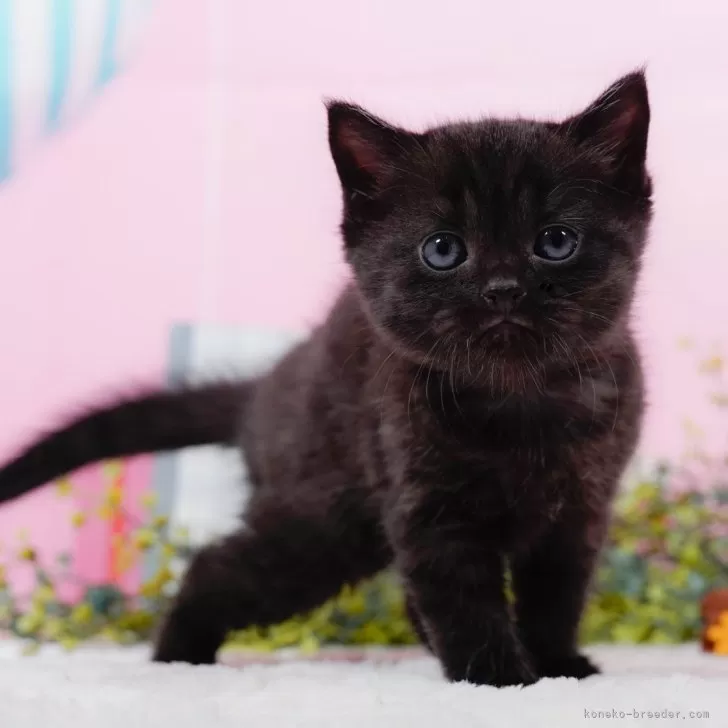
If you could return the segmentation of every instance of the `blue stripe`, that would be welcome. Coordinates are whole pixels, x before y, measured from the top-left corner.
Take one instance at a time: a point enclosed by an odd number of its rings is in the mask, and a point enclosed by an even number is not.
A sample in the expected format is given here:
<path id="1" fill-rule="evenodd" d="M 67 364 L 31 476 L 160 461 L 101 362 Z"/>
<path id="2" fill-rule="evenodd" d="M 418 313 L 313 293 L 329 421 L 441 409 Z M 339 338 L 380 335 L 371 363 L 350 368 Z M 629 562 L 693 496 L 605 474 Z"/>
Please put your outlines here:
<path id="1" fill-rule="evenodd" d="M 12 83 L 11 48 L 12 0 L 0 0 L 0 180 L 5 179 L 11 173 L 12 135 L 12 102 L 11 87 Z"/>
<path id="2" fill-rule="evenodd" d="M 121 14 L 121 0 L 107 0 L 106 17 L 105 22 L 103 43 L 102 45 L 99 72 L 97 80 L 98 85 L 104 85 L 113 76 L 116 71 L 116 46 L 118 37 Z"/>
<path id="3" fill-rule="evenodd" d="M 55 128 L 60 120 L 61 113 L 69 82 L 71 66 L 71 56 L 73 25 L 73 0 L 53 0 L 51 15 L 52 26 L 50 48 L 51 78 L 47 114 L 47 123 L 50 128 Z"/>

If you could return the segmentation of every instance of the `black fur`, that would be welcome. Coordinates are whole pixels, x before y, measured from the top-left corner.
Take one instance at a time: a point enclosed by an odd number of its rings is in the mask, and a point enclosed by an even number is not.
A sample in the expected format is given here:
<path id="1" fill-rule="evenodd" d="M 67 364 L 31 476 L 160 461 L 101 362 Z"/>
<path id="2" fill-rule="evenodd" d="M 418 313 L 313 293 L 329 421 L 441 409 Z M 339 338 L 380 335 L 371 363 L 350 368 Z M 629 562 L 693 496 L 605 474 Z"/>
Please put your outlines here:
<path id="1" fill-rule="evenodd" d="M 228 438 L 235 421 L 256 487 L 241 531 L 196 555 L 159 639 L 156 660 L 210 663 L 228 630 L 275 623 L 319 604 L 342 588 L 393 564 L 402 575 L 414 624 L 450 679 L 497 685 L 524 684 L 545 676 L 587 677 L 597 669 L 577 652 L 577 631 L 592 572 L 607 530 L 611 499 L 637 441 L 642 415 L 642 374 L 628 322 L 651 213 L 651 182 L 644 167 L 650 114 L 644 75 L 638 72 L 622 79 L 583 112 L 563 122 L 494 119 L 446 125 L 419 134 L 396 128 L 351 104 L 329 103 L 329 140 L 344 195 L 343 237 L 354 278 L 322 325 L 268 374 L 249 384 L 244 398 L 235 388 L 163 395 L 108 408 L 38 442 L 0 474 L 0 497 L 9 498 L 90 460 Z M 421 258 L 420 243 L 442 229 L 463 238 L 468 260 L 448 273 L 433 271 Z M 573 256 L 557 264 L 535 256 L 533 243 L 545 225 L 568 225 L 579 243 Z M 512 614 L 504 594 L 504 571 L 511 568 L 516 601 Z"/>
<path id="2" fill-rule="evenodd" d="M 115 399 L 105 406 L 98 406 L 72 422 L 69 426 L 56 430 L 37 440 L 0 470 L 0 502 L 15 498 L 62 475 L 99 460 L 208 444 L 236 444 L 244 407 L 252 387 L 247 383 L 226 383 L 222 382 L 167 392 L 153 391 L 137 393 L 123 400 Z"/>

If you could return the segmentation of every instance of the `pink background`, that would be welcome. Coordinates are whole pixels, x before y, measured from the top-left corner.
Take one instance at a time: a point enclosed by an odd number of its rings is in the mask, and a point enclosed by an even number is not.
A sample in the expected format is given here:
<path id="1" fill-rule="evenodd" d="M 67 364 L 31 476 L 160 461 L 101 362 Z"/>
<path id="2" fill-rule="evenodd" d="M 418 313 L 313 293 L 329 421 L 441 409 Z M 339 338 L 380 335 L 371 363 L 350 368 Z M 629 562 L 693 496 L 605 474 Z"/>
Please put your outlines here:
<path id="1" fill-rule="evenodd" d="M 329 0 L 242 2 L 235 0 L 161 0 L 142 47 L 128 71 L 0 190 L 2 257 L 0 268 L 0 403 L 0 455 L 6 455 L 36 428 L 112 386 L 160 377 L 165 362 L 168 326 L 177 320 L 209 320 L 297 327 L 311 325 L 323 315 L 344 275 L 336 232 L 339 204 L 337 182 L 327 148 L 323 96 L 347 96 L 398 122 L 419 126 L 444 119 L 489 113 L 566 114 L 585 104 L 620 74 L 647 62 L 653 109 L 651 149 L 658 213 L 638 311 L 639 335 L 649 367 L 650 407 L 643 452 L 672 455 L 682 446 L 682 416 L 702 414 L 702 389 L 691 358 L 677 351 L 676 340 L 687 333 L 706 346 L 726 338 L 728 256 L 725 239 L 728 102 L 728 6 L 719 0 L 651 3 L 617 0 L 602 5 L 575 0 L 497 3 L 451 0 L 444 5 L 414 0 L 373 0 L 358 4 Z M 67 513 L 75 506 L 39 492 L 0 513 L 0 542 L 12 542 L 19 527 L 27 525 L 48 550 L 72 538 Z M 90 533 L 80 542 L 92 573 L 102 568 L 103 555 Z"/>

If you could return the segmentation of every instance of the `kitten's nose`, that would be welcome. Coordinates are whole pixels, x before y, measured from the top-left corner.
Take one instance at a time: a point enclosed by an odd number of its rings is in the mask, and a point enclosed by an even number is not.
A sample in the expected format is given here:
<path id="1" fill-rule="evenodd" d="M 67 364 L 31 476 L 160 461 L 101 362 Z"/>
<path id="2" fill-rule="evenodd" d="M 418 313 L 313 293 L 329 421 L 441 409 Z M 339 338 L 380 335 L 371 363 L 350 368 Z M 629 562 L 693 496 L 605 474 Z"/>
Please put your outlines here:
<path id="1" fill-rule="evenodd" d="M 502 278 L 498 277 L 491 280 L 483 290 L 481 295 L 489 306 L 494 309 L 506 313 L 511 311 L 525 295 L 525 291 L 518 281 L 512 278 Z"/>

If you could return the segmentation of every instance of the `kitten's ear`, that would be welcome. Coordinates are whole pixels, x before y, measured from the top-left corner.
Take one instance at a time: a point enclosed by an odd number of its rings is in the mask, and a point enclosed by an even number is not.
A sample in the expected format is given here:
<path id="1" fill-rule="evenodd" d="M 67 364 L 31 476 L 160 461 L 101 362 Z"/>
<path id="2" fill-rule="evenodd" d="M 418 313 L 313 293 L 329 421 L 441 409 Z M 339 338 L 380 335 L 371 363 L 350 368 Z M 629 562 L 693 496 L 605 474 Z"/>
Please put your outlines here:
<path id="1" fill-rule="evenodd" d="M 327 102 L 330 150 L 342 185 L 349 194 L 358 194 L 368 197 L 374 196 L 377 191 L 385 187 L 395 171 L 396 161 L 407 149 L 414 135 L 389 124 L 357 106 L 337 101 Z"/>
<path id="2" fill-rule="evenodd" d="M 626 191 L 650 195 L 650 183 L 645 167 L 650 119 L 650 111 L 647 87 L 644 71 L 636 71 L 625 76 L 615 83 L 584 111 L 560 125 L 581 143 L 590 145 L 609 161 L 615 174 L 614 185 L 622 185 Z"/>

